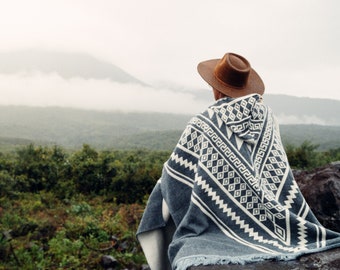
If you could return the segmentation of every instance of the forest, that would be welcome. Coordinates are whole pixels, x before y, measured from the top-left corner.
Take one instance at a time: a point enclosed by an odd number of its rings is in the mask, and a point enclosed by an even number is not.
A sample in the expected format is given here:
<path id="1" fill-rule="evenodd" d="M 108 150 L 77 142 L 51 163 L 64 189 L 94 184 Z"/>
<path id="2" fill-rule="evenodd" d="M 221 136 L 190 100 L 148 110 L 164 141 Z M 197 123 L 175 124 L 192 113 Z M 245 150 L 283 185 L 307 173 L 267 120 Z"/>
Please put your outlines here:
<path id="1" fill-rule="evenodd" d="M 115 262 L 115 269 L 142 269 L 146 262 L 135 235 L 145 204 L 154 185 L 161 175 L 163 163 L 168 159 L 170 152 L 138 149 L 132 150 L 98 150 L 85 143 L 79 150 L 68 150 L 59 146 L 44 146 L 29 144 L 11 152 L 0 152 L 0 269 L 103 269 L 101 263 L 103 256 L 111 256 Z M 340 160 L 340 148 L 323 151 L 317 150 L 319 146 L 305 140 L 300 146 L 286 145 L 287 156 L 293 169 L 308 170 Z"/>

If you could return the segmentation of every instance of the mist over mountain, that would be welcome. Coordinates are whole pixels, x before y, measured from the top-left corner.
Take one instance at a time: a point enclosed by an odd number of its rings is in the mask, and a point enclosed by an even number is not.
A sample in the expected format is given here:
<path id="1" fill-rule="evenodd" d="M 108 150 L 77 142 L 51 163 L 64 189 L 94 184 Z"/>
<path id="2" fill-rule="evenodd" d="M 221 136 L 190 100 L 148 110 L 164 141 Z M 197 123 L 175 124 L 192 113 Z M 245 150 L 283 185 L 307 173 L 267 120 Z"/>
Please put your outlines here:
<path id="1" fill-rule="evenodd" d="M 330 99 L 323 99 L 303 97 L 298 97 L 285 95 L 265 93 L 263 97 L 264 103 L 270 107 L 274 113 L 280 124 L 312 124 L 328 126 L 340 126 L 340 100 Z M 207 101 L 213 102 L 211 90 L 207 89 L 201 89 L 197 90 L 189 90 L 194 96 L 196 100 Z M 173 91 L 179 91 L 174 89 Z"/>
<path id="2" fill-rule="evenodd" d="M 321 99 L 289 96 L 285 95 L 264 94 L 264 102 L 270 106 L 281 124 L 314 124 L 330 126 L 340 126 L 340 101 L 331 99 Z"/>
<path id="3" fill-rule="evenodd" d="M 0 53 L 0 90 L 1 96 L 0 105 L 20 105 L 36 107 L 54 107 L 73 108 L 89 110 L 107 111 L 170 113 L 182 114 L 187 116 L 196 114 L 214 101 L 210 88 L 195 89 L 184 87 L 173 82 L 166 82 L 148 85 L 112 63 L 98 59 L 90 55 L 80 53 L 34 50 L 25 50 Z M 277 117 L 280 124 L 314 124 L 328 126 L 340 126 L 340 101 L 325 97 L 324 99 L 293 97 L 293 96 L 271 94 L 269 88 L 264 95 L 264 102 L 270 106 Z"/>
<path id="4" fill-rule="evenodd" d="M 116 82 L 125 83 L 137 83 L 142 85 L 146 85 L 145 83 L 137 79 L 120 68 L 111 63 L 98 59 L 90 55 L 82 53 L 74 53 L 51 51 L 35 50 L 31 49 L 29 50 L 15 51 L 3 53 L 0 53 L 0 73 L 7 74 L 13 74 L 21 72 L 31 72 L 56 73 L 66 79 L 77 77 L 88 79 L 109 79 Z"/>
<path id="5" fill-rule="evenodd" d="M 189 119 L 213 102 L 213 96 L 210 89 L 193 89 L 184 87 L 173 82 L 163 82 L 151 86 L 137 79 L 114 64 L 100 60 L 86 54 L 29 50 L 0 54 L 0 92 L 2 96 L 0 103 L 0 148 L 16 145 L 26 145 L 31 142 L 45 144 L 55 144 L 67 147 L 78 147 L 85 143 L 104 148 L 147 148 L 167 150 L 172 149 Z M 282 125 L 283 139 L 297 144 L 309 139 L 313 142 L 321 145 L 321 149 L 336 147 L 340 145 L 340 100 L 301 98 L 283 95 L 274 95 L 269 92 L 264 94 L 264 102 L 270 106 Z"/>

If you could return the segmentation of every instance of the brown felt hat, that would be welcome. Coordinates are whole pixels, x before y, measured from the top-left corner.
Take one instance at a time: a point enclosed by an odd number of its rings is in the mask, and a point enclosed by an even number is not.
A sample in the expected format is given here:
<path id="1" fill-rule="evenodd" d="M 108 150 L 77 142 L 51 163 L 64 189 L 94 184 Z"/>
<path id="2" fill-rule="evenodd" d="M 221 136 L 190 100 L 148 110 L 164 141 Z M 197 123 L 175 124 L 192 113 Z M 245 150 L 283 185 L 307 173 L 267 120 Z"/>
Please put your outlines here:
<path id="1" fill-rule="evenodd" d="M 260 77 L 250 65 L 248 61 L 242 56 L 232 53 L 226 53 L 222 59 L 215 59 L 209 60 L 199 63 L 197 68 L 200 75 L 210 86 L 224 94 L 231 97 L 239 97 L 254 93 L 263 94 L 265 89 L 263 81 Z"/>

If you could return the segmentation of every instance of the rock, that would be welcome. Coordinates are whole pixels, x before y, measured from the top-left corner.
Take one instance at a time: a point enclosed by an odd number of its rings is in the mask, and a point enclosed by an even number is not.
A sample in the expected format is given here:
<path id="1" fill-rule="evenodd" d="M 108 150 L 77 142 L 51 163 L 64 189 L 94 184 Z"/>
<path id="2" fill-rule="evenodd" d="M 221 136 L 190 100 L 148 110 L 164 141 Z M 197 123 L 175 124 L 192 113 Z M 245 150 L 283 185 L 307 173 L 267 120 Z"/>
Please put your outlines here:
<path id="1" fill-rule="evenodd" d="M 38 226 L 38 225 L 32 222 L 28 222 L 21 225 L 17 228 L 13 228 L 13 230 L 11 232 L 12 237 L 14 238 L 22 236 L 25 236 L 29 234 L 30 233 L 34 232 Z"/>
<path id="2" fill-rule="evenodd" d="M 299 259 L 300 264 L 305 266 L 306 268 L 304 269 L 340 269 L 340 248 L 335 249 L 327 251 L 304 256 Z"/>
<path id="3" fill-rule="evenodd" d="M 122 252 L 126 252 L 129 248 L 130 244 L 129 241 L 124 241 L 120 243 L 117 249 Z"/>
<path id="4" fill-rule="evenodd" d="M 151 270 L 149 266 L 150 265 L 144 264 L 143 264 L 140 269 L 141 270 Z"/>
<path id="5" fill-rule="evenodd" d="M 327 228 L 335 231 L 340 232 L 340 163 L 335 162 L 327 166 L 310 171 L 297 171 L 293 173 L 302 193 L 313 212 L 322 225 Z"/>
<path id="6" fill-rule="evenodd" d="M 340 161 L 335 161 L 331 163 L 331 165 L 336 167 L 336 168 L 340 169 Z"/>
<path id="7" fill-rule="evenodd" d="M 41 242 L 46 242 L 54 237 L 57 229 L 57 227 L 50 224 L 47 224 L 36 229 L 34 233 L 30 236 L 30 240 L 37 240 Z"/>
<path id="8" fill-rule="evenodd" d="M 116 269 L 116 268 L 119 264 L 118 262 L 113 256 L 109 255 L 104 255 L 101 257 L 101 261 L 100 263 L 103 268 L 107 270 L 111 270 Z"/>

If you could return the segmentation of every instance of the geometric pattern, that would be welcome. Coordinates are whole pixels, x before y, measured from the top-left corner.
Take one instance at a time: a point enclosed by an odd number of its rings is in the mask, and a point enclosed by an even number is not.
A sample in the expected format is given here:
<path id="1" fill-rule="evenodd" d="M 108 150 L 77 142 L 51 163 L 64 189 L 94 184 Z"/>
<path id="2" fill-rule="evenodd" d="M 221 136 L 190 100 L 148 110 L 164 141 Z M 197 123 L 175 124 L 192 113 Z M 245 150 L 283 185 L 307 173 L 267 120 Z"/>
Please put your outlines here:
<path id="1" fill-rule="evenodd" d="M 153 230 L 163 226 L 164 220 L 158 220 L 156 216 L 162 216 L 163 200 L 167 205 L 176 228 L 169 250 L 169 258 L 174 269 L 186 269 L 193 265 L 202 264 L 218 264 L 232 262 L 250 262 L 265 258 L 280 259 L 294 258 L 300 254 L 322 250 L 340 245 L 340 234 L 326 229 L 320 225 L 303 197 L 293 176 L 281 140 L 277 123 L 270 108 L 262 103 L 262 98 L 257 93 L 239 98 L 228 98 L 220 99 L 206 110 L 192 118 L 183 132 L 172 154 L 164 165 L 161 178 L 150 197 L 139 228 L 139 233 Z"/>
<path id="2" fill-rule="evenodd" d="M 298 215 L 301 206 L 306 204 L 292 175 L 275 120 L 270 109 L 261 102 L 261 97 L 257 94 L 224 102 L 223 98 L 204 112 L 192 118 L 182 135 L 176 148 L 167 164 L 168 168 L 172 168 L 185 177 L 186 171 L 185 167 L 195 169 L 195 173 L 191 181 L 181 181 L 188 184 L 192 190 L 192 202 L 202 210 L 207 209 L 212 213 L 211 220 L 220 226 L 228 224 L 227 231 L 233 235 L 234 240 L 243 242 L 246 238 L 249 246 L 263 245 L 263 249 L 268 249 L 287 252 L 295 252 L 306 249 L 308 245 L 319 242 L 315 237 L 315 225 L 307 227 L 305 219 Z M 317 222 L 309 208 L 308 215 L 312 222 Z M 325 240 L 322 245 L 327 245 Z"/>

